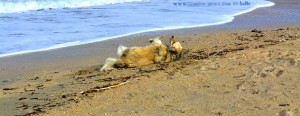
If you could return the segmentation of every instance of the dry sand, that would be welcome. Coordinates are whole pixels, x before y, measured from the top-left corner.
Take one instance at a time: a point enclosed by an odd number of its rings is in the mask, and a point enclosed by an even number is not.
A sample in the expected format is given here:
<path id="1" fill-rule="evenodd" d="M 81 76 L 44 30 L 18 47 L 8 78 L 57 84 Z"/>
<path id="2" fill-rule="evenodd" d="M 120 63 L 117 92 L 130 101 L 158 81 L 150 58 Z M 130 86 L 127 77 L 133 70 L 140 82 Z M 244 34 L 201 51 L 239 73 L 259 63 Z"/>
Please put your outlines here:
<path id="1" fill-rule="evenodd" d="M 181 30 L 165 31 L 141 34 L 113 40 L 43 52 L 0 58 L 0 115 L 31 115 L 35 114 L 46 115 L 200 115 L 278 115 L 282 113 L 292 113 L 296 116 L 300 114 L 300 47 L 299 12 L 291 12 L 298 10 L 299 1 L 295 0 L 282 1 L 274 0 L 277 5 L 270 8 L 263 8 L 237 17 L 235 21 L 224 25 Z M 176 35 L 186 51 L 179 60 L 174 62 L 127 69 L 120 69 L 107 72 L 100 72 L 99 69 L 107 56 L 116 56 L 115 52 L 118 45 L 122 44 L 130 46 L 147 44 L 147 38 L 164 35 L 163 42 L 166 43 L 169 35 Z M 251 30 L 255 28 L 259 30 Z"/>

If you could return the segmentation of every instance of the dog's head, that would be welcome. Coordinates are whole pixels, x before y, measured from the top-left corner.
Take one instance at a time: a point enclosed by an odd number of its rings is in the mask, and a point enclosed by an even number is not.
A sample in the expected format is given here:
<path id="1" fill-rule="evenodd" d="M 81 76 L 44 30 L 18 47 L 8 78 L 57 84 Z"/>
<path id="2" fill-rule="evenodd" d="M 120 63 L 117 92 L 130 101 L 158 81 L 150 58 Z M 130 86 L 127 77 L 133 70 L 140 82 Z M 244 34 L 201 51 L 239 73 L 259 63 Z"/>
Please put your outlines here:
<path id="1" fill-rule="evenodd" d="M 180 55 L 183 49 L 180 43 L 181 42 L 176 41 L 175 37 L 173 35 L 170 39 L 170 48 L 169 46 L 168 51 L 173 52 L 171 53 L 179 54 Z"/>
<path id="2" fill-rule="evenodd" d="M 160 39 L 158 38 L 160 37 L 156 37 L 156 38 L 151 39 L 148 41 L 152 44 L 150 45 L 158 46 L 162 45 L 162 43 Z"/>

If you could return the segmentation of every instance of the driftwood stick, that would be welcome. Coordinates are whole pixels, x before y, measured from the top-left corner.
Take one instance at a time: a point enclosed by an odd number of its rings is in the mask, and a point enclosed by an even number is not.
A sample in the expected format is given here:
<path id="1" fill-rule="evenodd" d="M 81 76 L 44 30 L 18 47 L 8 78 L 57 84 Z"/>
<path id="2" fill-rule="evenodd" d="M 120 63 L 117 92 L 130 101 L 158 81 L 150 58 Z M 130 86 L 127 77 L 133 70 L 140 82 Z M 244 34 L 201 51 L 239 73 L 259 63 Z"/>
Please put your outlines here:
<path id="1" fill-rule="evenodd" d="M 92 89 L 80 92 L 80 94 L 84 94 L 89 93 L 97 92 L 109 89 L 117 87 L 125 84 L 129 82 L 130 81 L 126 81 L 121 83 L 115 84 L 110 86 L 97 89 Z"/>

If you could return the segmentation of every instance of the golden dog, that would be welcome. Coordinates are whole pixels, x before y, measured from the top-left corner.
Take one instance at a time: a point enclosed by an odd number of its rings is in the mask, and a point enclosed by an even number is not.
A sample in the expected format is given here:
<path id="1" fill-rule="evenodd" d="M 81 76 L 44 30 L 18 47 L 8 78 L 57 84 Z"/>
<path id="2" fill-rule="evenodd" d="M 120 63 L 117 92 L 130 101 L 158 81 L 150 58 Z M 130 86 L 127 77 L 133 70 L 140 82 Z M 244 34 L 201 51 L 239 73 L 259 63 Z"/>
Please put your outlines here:
<path id="1" fill-rule="evenodd" d="M 168 62 L 173 61 L 180 57 L 182 51 L 182 47 L 180 43 L 175 40 L 174 36 L 173 35 L 170 39 L 170 46 L 168 47 L 162 43 L 160 39 L 158 38 L 150 39 L 150 45 L 148 45 L 144 47 L 132 47 L 128 48 L 124 46 L 119 46 L 118 51 L 119 59 L 113 58 L 107 58 L 104 65 L 102 66 L 101 71 L 106 70 L 110 70 L 116 68 L 134 67 L 152 64 L 157 63 Z"/>

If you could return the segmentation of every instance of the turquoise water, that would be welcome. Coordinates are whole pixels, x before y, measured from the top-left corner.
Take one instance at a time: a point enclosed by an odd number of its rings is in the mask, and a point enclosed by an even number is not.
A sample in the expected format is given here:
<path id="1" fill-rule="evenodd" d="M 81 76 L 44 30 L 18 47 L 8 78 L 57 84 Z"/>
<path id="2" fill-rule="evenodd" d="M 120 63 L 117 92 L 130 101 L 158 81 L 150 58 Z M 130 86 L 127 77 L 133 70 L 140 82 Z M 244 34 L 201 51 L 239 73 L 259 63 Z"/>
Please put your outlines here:
<path id="1" fill-rule="evenodd" d="M 82 44 L 99 41 L 136 33 L 151 31 L 173 29 L 215 25 L 230 22 L 238 15 L 255 10 L 257 8 L 271 6 L 275 4 L 271 2 L 262 0 L 249 0 L 245 1 L 227 0 L 139 0 L 54 0 L 2 0 L 0 3 L 0 57 L 30 52 L 46 50 L 74 45 Z"/>

